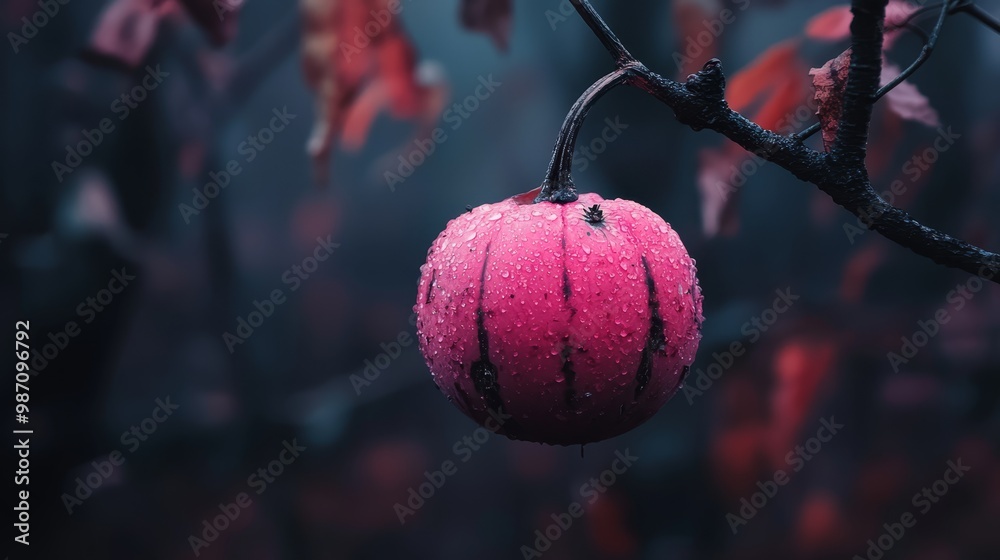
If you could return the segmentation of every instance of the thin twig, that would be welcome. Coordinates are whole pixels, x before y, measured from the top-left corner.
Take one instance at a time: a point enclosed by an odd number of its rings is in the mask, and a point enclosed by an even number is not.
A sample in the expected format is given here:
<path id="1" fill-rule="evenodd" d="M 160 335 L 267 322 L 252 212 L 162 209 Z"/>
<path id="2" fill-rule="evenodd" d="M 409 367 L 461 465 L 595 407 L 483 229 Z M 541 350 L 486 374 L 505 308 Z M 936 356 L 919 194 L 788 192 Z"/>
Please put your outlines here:
<path id="1" fill-rule="evenodd" d="M 979 21 L 997 33 L 1000 33 L 1000 20 L 985 11 L 980 7 L 974 3 L 968 3 L 957 7 L 958 10 L 971 16 Z"/>
<path id="2" fill-rule="evenodd" d="M 581 17 L 597 36 L 608 51 L 614 56 L 616 63 L 619 67 L 624 66 L 635 59 L 627 50 L 622 43 L 587 0 L 571 0 L 571 2 Z"/>
<path id="3" fill-rule="evenodd" d="M 878 100 L 915 72 L 931 55 L 935 47 L 949 10 L 949 2 L 944 2 L 935 25 L 917 58 L 895 78 L 881 87 L 875 95 L 875 99 Z"/>

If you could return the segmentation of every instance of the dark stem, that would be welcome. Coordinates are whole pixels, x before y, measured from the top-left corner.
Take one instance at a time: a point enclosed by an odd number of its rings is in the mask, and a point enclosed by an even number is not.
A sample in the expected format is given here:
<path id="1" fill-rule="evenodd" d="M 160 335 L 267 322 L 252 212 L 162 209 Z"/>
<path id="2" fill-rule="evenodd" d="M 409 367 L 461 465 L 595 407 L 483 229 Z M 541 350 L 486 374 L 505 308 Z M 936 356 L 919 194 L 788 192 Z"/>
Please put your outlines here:
<path id="1" fill-rule="evenodd" d="M 867 145 L 869 124 L 881 73 L 883 34 L 883 25 L 887 0 L 852 0 L 851 7 L 853 18 L 851 25 L 851 60 L 843 100 L 843 106 L 831 155 L 849 167 L 863 168 Z"/>
<path id="2" fill-rule="evenodd" d="M 540 193 L 534 202 L 548 201 L 564 203 L 576 201 L 578 197 L 571 175 L 573 155 L 579 131 L 591 106 L 607 92 L 626 81 L 631 71 L 631 67 L 619 68 L 603 77 L 588 88 L 572 106 L 560 130 Z"/>
<path id="3" fill-rule="evenodd" d="M 805 146 L 799 139 L 764 129 L 731 109 L 724 99 L 725 79 L 719 60 L 713 59 L 683 83 L 656 74 L 634 59 L 587 2 L 571 0 L 614 58 L 618 69 L 597 82 L 577 101 L 563 125 L 546 181 L 551 185 L 547 194 L 552 195 L 552 186 L 561 182 L 572 187 L 568 172 L 575 138 L 588 108 L 604 92 L 621 83 L 626 83 L 642 89 L 671 108 L 679 121 L 695 130 L 710 129 L 720 133 L 750 152 L 787 170 L 801 180 L 815 184 L 835 201 L 860 219 L 863 225 L 931 260 L 1000 283 L 1000 255 L 920 224 L 903 211 L 888 204 L 874 190 L 867 174 L 864 157 L 872 106 L 880 91 L 878 87 L 881 67 L 882 28 L 887 0 L 854 0 L 852 7 L 855 17 L 851 27 L 854 52 L 835 153 L 822 153 Z"/>

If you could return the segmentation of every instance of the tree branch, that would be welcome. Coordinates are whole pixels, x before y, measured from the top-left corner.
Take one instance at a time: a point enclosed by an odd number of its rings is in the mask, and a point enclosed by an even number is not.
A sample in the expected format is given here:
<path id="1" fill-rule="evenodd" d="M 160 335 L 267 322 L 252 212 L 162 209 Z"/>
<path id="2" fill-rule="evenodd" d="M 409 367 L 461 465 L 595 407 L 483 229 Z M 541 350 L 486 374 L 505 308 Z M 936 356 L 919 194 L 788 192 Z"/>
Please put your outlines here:
<path id="1" fill-rule="evenodd" d="M 887 0 L 854 0 L 852 7 L 855 17 L 851 30 L 854 50 L 843 111 L 834 152 L 827 154 L 811 149 L 796 139 L 764 129 L 731 109 L 724 99 L 725 80 L 720 61 L 715 58 L 682 83 L 657 74 L 632 57 L 587 0 L 570 0 L 574 6 L 614 58 L 618 70 L 605 76 L 581 96 L 564 122 L 543 187 L 555 181 L 572 186 L 570 170 L 576 135 L 591 104 L 605 92 L 621 83 L 632 85 L 645 91 L 671 108 L 679 121 L 695 130 L 710 129 L 722 134 L 745 149 L 788 170 L 799 179 L 815 184 L 841 206 L 860 218 L 862 223 L 893 241 L 939 263 L 1000 283 L 1000 256 L 918 223 L 905 212 L 886 203 L 873 189 L 867 174 L 864 158 L 872 106 L 876 98 L 881 68 L 882 29 Z"/>
<path id="2" fill-rule="evenodd" d="M 883 28 L 887 0 L 852 0 L 851 10 L 854 16 L 851 25 L 851 59 L 847 84 L 844 92 L 843 107 L 838 124 L 837 134 L 831 152 L 835 158 L 842 161 L 845 165 L 862 169 L 865 156 L 868 137 L 868 129 L 880 79 L 882 58 Z"/>
<path id="3" fill-rule="evenodd" d="M 905 27 L 920 36 L 923 42 L 923 46 L 917 58 L 895 78 L 880 88 L 875 95 L 875 101 L 880 99 L 911 75 L 916 72 L 931 55 L 935 47 L 946 17 L 955 9 L 949 0 L 931 8 L 941 8 L 936 24 L 929 35 L 912 23 L 912 19 L 918 15 L 926 12 L 930 7 L 926 7 L 913 13 L 897 27 Z M 820 123 L 816 122 L 805 130 L 791 135 L 795 140 L 802 141 L 810 137 L 821 129 Z"/>

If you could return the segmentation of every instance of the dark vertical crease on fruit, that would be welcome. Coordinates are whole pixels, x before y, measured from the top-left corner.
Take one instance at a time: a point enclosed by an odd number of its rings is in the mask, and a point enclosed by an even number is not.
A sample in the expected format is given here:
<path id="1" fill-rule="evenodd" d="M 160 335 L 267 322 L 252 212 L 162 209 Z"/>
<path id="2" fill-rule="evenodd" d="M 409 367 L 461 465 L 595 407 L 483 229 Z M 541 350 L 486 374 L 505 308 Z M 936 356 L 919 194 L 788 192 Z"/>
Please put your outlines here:
<path id="1" fill-rule="evenodd" d="M 428 289 L 425 300 L 425 304 L 430 304 L 432 300 L 433 289 L 434 289 L 436 278 L 436 269 L 432 269 L 432 275 L 430 280 L 428 284 Z"/>
<path id="2" fill-rule="evenodd" d="M 634 400 L 638 398 L 647 386 L 652 374 L 653 356 L 655 352 L 661 351 L 665 344 L 664 324 L 659 311 L 659 305 L 654 278 L 651 273 L 647 259 L 644 255 L 641 259 L 644 269 L 646 282 L 648 290 L 648 305 L 650 309 L 650 326 L 642 353 L 636 376 L 636 386 Z"/>
<path id="3" fill-rule="evenodd" d="M 572 351 L 569 329 L 577 311 L 570 303 L 571 289 L 567 261 L 567 223 L 565 213 L 563 211 L 563 229 L 561 241 L 562 251 L 563 284 L 562 289 L 564 299 L 570 312 L 567 324 L 567 333 L 564 338 L 561 356 L 563 360 L 562 370 L 565 380 L 565 402 L 570 409 L 576 409 L 576 395 L 575 384 L 576 374 L 570 359 Z"/>
<path id="4" fill-rule="evenodd" d="M 489 335 L 485 325 L 485 316 L 484 307 L 486 272 L 489 261 L 489 255 L 491 243 L 487 243 L 485 251 L 480 279 L 479 297 L 476 312 L 477 333 L 480 355 L 480 359 L 472 363 L 470 373 L 475 389 L 484 399 L 488 408 L 496 412 L 503 412 L 504 408 L 499 390 L 498 369 L 489 359 Z M 510 434 L 510 424 L 503 427 L 500 431 Z"/>

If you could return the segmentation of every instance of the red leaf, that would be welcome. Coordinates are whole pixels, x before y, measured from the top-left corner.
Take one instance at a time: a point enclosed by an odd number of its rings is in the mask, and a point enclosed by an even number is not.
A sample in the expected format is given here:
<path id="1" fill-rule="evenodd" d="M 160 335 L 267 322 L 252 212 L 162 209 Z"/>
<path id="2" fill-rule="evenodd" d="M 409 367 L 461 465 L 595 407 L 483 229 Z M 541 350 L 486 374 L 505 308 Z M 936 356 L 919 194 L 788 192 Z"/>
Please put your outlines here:
<path id="1" fill-rule="evenodd" d="M 844 90 L 846 86 L 849 71 L 851 51 L 849 48 L 836 58 L 829 61 L 822 67 L 810 70 L 815 90 L 815 98 L 818 104 L 818 113 L 823 133 L 824 144 L 828 151 L 835 137 L 842 108 Z M 888 109 L 903 119 L 915 121 L 933 127 L 940 125 L 937 112 L 931 107 L 928 99 L 911 83 L 903 81 L 886 94 Z M 883 59 L 880 85 L 884 86 L 901 72 L 898 68 Z"/>
<path id="2" fill-rule="evenodd" d="M 397 11 L 389 10 L 389 0 L 301 0 L 304 22 L 303 45 L 303 65 L 307 85 L 316 92 L 317 115 L 308 148 L 316 167 L 316 179 L 324 183 L 330 156 L 337 138 L 341 138 L 347 148 L 358 149 L 364 144 L 371 126 L 378 114 L 386 109 L 398 119 L 417 119 L 423 129 L 436 120 L 444 106 L 447 95 L 440 72 L 433 73 L 433 79 L 422 81 L 418 75 L 417 54 L 397 17 Z M 377 18 L 374 14 L 391 14 L 390 19 Z M 374 35 L 367 30 L 377 28 Z"/>
<path id="3" fill-rule="evenodd" d="M 460 11 L 460 20 L 463 26 L 472 31 L 485 33 L 490 36 L 498 49 L 505 52 L 508 50 L 512 16 L 512 0 L 462 0 Z"/>
<path id="4" fill-rule="evenodd" d="M 807 414 L 814 401 L 823 381 L 827 378 L 836 362 L 837 346 L 835 341 L 823 338 L 812 338 L 798 337 L 787 342 L 774 356 L 774 369 L 775 383 L 771 401 L 772 421 L 771 432 L 771 457 L 774 465 L 784 464 L 784 458 L 788 451 L 793 448 L 802 431 L 803 423 L 812 416 Z"/>
<path id="5" fill-rule="evenodd" d="M 535 198 L 540 194 L 542 187 L 536 187 L 536 188 L 526 192 L 511 197 L 511 200 L 520 205 L 532 204 Z"/>
<path id="6" fill-rule="evenodd" d="M 823 40 L 840 40 L 849 37 L 850 33 L 849 28 L 852 17 L 849 6 L 843 5 L 830 8 L 813 17 L 807 24 L 805 31 L 806 36 L 811 38 Z"/>
<path id="7" fill-rule="evenodd" d="M 794 74 L 798 80 L 802 64 L 798 55 L 799 40 L 791 39 L 777 44 L 771 47 L 759 56 L 755 60 L 735 74 L 729 79 L 726 94 L 726 99 L 731 108 L 736 111 L 742 112 L 764 94 L 774 89 L 776 79 L 783 83 Z"/>
<path id="8" fill-rule="evenodd" d="M 835 58 L 827 62 L 823 67 L 811 69 L 809 73 L 812 77 L 815 90 L 815 98 L 817 102 L 817 112 L 821 126 L 824 145 L 828 151 L 836 136 L 838 123 L 842 110 L 843 96 L 846 86 L 850 63 L 851 50 L 848 49 Z"/>
<path id="9" fill-rule="evenodd" d="M 772 94 L 751 118 L 755 122 L 763 128 L 776 131 L 783 134 L 792 132 L 788 126 L 794 122 L 796 110 L 805 104 L 808 93 L 807 87 L 801 78 L 802 72 L 797 70 L 794 74 L 783 82 L 778 82 Z"/>

